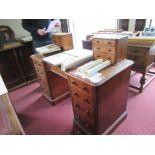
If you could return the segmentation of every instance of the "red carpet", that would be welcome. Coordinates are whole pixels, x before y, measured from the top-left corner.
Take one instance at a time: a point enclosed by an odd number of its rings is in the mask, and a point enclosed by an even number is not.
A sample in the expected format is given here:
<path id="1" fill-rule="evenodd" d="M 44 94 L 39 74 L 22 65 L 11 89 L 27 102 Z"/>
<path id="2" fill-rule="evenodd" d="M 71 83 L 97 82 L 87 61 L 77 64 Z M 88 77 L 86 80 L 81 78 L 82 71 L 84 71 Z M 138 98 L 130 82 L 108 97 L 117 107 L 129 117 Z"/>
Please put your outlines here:
<path id="1" fill-rule="evenodd" d="M 49 102 L 43 97 L 40 92 L 38 83 L 34 83 L 27 86 L 14 91 L 9 93 L 12 102 L 19 116 L 20 121 L 26 133 L 27 134 L 40 135 L 40 134 L 44 135 L 48 134 L 55 135 L 70 134 L 72 129 L 72 125 L 73 117 L 72 107 L 70 98 L 67 99 L 55 106 L 51 106 Z M 128 97 L 127 108 L 128 116 L 118 127 L 112 134 L 115 135 L 140 135 L 144 134 L 150 135 L 155 134 L 155 91 L 154 93 L 155 87 L 155 78 L 144 90 L 141 94 L 139 94 L 133 91 L 129 91 Z M 139 74 L 131 78 L 130 83 L 136 83 L 140 75 Z"/>

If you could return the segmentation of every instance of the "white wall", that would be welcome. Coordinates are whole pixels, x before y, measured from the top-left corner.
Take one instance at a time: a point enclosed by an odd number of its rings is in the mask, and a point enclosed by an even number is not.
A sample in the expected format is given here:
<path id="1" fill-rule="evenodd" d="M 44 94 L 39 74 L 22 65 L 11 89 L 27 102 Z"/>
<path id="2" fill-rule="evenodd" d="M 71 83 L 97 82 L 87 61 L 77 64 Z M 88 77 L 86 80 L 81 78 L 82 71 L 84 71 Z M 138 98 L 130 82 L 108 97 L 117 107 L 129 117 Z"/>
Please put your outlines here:
<path id="1" fill-rule="evenodd" d="M 75 19 L 69 20 L 70 29 L 71 33 L 73 33 L 75 43 L 75 47 L 77 47 L 81 48 L 82 46 L 82 40 L 86 38 L 86 35 L 90 34 L 94 32 L 98 32 L 100 30 L 109 29 L 113 29 L 117 28 L 117 20 L 115 19 L 106 19 L 95 18 L 91 19 Z"/>
<path id="2" fill-rule="evenodd" d="M 23 29 L 22 25 L 21 24 L 21 19 L 0 19 L 0 25 L 3 25 L 8 26 L 14 31 L 16 39 L 17 38 L 24 37 L 25 36 L 29 36 L 30 34 L 30 33 Z"/>

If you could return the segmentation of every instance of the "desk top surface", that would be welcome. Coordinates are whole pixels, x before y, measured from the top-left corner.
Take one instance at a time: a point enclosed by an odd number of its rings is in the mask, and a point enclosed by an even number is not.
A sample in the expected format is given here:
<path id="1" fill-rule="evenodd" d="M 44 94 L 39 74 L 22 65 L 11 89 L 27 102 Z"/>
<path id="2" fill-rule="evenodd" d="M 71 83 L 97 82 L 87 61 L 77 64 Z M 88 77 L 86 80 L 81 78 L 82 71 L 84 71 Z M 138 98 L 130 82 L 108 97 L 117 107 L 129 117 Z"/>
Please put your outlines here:
<path id="1" fill-rule="evenodd" d="M 125 60 L 122 61 L 116 64 L 106 68 L 100 71 L 99 73 L 101 73 L 103 77 L 102 80 L 98 81 L 100 82 L 94 83 L 88 80 L 83 78 L 80 76 L 76 75 L 76 70 L 72 71 L 66 74 L 68 74 L 68 75 L 81 80 L 82 81 L 83 81 L 90 85 L 94 86 L 98 86 L 104 83 L 116 75 L 121 72 L 125 69 L 133 65 L 133 61 L 125 59 Z"/>

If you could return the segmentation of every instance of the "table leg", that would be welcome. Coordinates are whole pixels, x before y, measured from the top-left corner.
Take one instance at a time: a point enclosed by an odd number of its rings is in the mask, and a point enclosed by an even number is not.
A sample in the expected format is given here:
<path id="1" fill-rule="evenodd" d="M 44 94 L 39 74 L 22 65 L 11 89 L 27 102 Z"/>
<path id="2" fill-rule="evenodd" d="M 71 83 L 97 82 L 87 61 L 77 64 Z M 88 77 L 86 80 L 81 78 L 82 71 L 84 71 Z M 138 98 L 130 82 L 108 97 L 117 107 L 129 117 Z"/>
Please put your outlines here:
<path id="1" fill-rule="evenodd" d="M 143 74 L 140 80 L 140 83 L 141 85 L 139 89 L 139 93 L 141 93 L 143 90 L 143 85 L 144 85 L 146 80 L 145 75 L 146 74 Z"/>

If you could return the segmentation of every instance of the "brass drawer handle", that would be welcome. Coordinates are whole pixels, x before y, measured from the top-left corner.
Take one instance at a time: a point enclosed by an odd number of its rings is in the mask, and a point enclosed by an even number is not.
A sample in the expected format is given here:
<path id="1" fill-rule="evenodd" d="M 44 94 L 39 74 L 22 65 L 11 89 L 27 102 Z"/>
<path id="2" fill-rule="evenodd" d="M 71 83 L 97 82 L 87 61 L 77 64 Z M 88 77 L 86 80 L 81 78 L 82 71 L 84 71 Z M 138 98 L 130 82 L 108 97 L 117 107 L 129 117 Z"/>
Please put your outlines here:
<path id="1" fill-rule="evenodd" d="M 98 50 L 100 50 L 99 46 L 97 49 Z"/>
<path id="2" fill-rule="evenodd" d="M 108 49 L 109 52 L 111 52 L 111 49 Z"/>
<path id="3" fill-rule="evenodd" d="M 96 43 L 100 43 L 100 41 L 96 41 Z"/>

